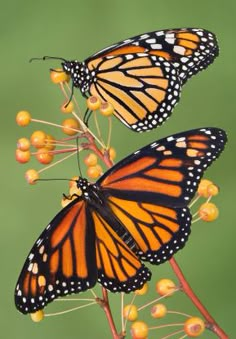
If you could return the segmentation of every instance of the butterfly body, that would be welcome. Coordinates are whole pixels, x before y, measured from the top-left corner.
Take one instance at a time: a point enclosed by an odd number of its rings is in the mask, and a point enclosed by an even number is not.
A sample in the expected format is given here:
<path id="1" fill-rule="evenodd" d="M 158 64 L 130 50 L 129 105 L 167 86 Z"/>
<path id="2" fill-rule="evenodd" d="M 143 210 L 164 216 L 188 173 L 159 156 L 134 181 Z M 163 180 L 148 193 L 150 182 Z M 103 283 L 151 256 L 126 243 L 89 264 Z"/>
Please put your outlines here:
<path id="1" fill-rule="evenodd" d="M 98 97 L 103 101 L 109 102 L 114 106 L 114 115 L 128 127 L 137 132 L 148 131 L 161 125 L 171 114 L 180 97 L 182 86 L 187 80 L 213 62 L 219 51 L 215 35 L 207 30 L 196 28 L 177 28 L 145 33 L 116 43 L 96 53 L 82 62 L 74 61 L 64 61 L 62 64 L 63 70 L 72 76 L 72 86 L 79 88 L 84 97 L 92 95 Z"/>
<path id="2" fill-rule="evenodd" d="M 107 289 L 113 292 L 130 292 L 140 288 L 147 281 L 151 279 L 151 272 L 141 261 L 146 261 L 158 265 L 168 260 L 185 245 L 191 230 L 191 215 L 188 205 L 195 194 L 200 180 L 205 170 L 223 151 L 227 138 L 223 130 L 215 128 L 204 128 L 184 132 L 156 141 L 135 152 L 119 162 L 105 173 L 94 185 L 81 177 L 77 182 L 77 186 L 81 189 L 82 194 L 76 197 L 72 202 L 59 212 L 42 233 L 32 248 L 23 267 L 16 286 L 15 295 L 16 307 L 23 313 L 29 313 L 44 308 L 46 304 L 60 296 L 84 291 L 94 286 L 98 282 Z"/>

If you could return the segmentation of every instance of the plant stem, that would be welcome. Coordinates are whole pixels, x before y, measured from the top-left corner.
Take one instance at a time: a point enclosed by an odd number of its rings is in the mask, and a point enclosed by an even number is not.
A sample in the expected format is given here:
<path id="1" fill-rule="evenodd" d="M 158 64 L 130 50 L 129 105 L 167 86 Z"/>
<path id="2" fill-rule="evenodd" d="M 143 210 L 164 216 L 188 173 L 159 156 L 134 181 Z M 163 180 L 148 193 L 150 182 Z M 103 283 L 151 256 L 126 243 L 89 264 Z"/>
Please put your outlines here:
<path id="1" fill-rule="evenodd" d="M 187 281 L 183 273 L 173 256 L 169 261 L 170 264 L 179 281 L 181 289 L 185 293 L 200 312 L 204 317 L 207 322 L 207 328 L 214 332 L 221 339 L 226 339 L 229 337 L 228 336 L 223 330 L 216 322 L 202 303 L 196 295 Z"/>
<path id="2" fill-rule="evenodd" d="M 109 301 L 108 294 L 107 290 L 103 287 L 102 288 L 102 292 L 103 298 L 100 302 L 100 304 L 104 311 L 108 321 L 109 327 L 110 327 L 113 339 L 123 339 L 125 335 L 121 334 L 121 335 L 117 333 L 116 327 L 114 321 L 111 311 Z"/>
<path id="3" fill-rule="evenodd" d="M 113 165 L 113 164 L 106 152 L 104 154 L 100 151 L 95 143 L 95 141 L 92 135 L 88 132 L 82 135 L 88 139 L 88 143 L 86 143 L 82 144 L 83 149 L 89 149 L 95 153 L 103 162 L 108 168 L 112 167 Z"/>

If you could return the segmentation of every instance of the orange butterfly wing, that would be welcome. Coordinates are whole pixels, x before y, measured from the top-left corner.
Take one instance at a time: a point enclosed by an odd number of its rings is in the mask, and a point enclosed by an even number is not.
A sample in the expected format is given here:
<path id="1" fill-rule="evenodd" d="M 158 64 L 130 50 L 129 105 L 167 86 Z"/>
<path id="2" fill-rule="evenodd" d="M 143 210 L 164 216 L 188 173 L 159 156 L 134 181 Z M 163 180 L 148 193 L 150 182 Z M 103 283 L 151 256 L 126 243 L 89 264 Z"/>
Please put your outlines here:
<path id="1" fill-rule="evenodd" d="M 114 292 L 129 292 L 141 288 L 145 281 L 150 280 L 151 276 L 150 272 L 140 261 L 133 251 L 128 246 L 133 247 L 129 242 L 129 246 L 125 242 L 126 233 L 117 222 L 112 214 L 108 217 L 107 213 L 103 216 L 97 212 L 92 212 L 97 239 L 96 240 L 96 252 L 98 272 L 98 281 L 106 288 Z M 118 230 L 114 230 L 116 223 Z"/>
<path id="2" fill-rule="evenodd" d="M 136 252 L 141 259 L 157 264 L 169 259 L 173 254 L 183 247 L 190 233 L 191 215 L 187 206 L 197 190 L 198 184 L 206 168 L 217 158 L 224 148 L 227 138 L 225 132 L 219 129 L 209 128 L 204 128 L 174 135 L 150 144 L 118 163 L 100 178 L 97 183 L 101 188 L 103 194 L 106 198 L 113 213 L 135 241 L 137 248 Z"/>
<path id="3" fill-rule="evenodd" d="M 224 148 L 227 138 L 226 134 L 223 130 L 215 128 L 202 128 L 181 133 L 156 141 L 132 154 L 115 165 L 100 178 L 97 183 L 100 185 L 105 194 L 133 201 L 155 203 L 166 206 L 173 207 L 185 207 L 193 197 L 197 189 L 198 184 L 205 170 L 220 154 Z"/>
<path id="4" fill-rule="evenodd" d="M 163 123 L 170 115 L 173 108 L 179 100 L 181 88 L 179 79 L 175 67 L 169 63 L 160 60 L 157 56 L 142 53 L 136 54 L 121 55 L 113 57 L 105 57 L 92 60 L 87 64 L 88 69 L 91 73 L 96 68 L 96 80 L 90 86 L 89 91 L 91 95 L 98 97 L 112 104 L 114 108 L 114 114 L 125 124 L 129 127 L 138 132 L 155 128 Z"/>
<path id="5" fill-rule="evenodd" d="M 207 30 L 198 28 L 177 28 L 175 29 L 169 29 L 150 32 L 135 36 L 108 47 L 100 51 L 87 59 L 88 61 L 97 57 L 114 56 L 136 53 L 148 53 L 162 58 L 174 64 L 183 83 L 185 83 L 191 76 L 208 67 L 219 54 L 219 48 L 215 34 Z"/>
<path id="6" fill-rule="evenodd" d="M 119 221 L 123 224 L 127 231 L 135 241 L 137 248 L 136 254 L 143 260 L 148 261 L 153 264 L 160 264 L 170 259 L 179 249 L 183 248 L 190 234 L 191 216 L 188 208 L 173 208 L 151 203 L 141 203 L 134 201 L 126 200 L 110 196 L 108 200 L 110 208 Z"/>
<path id="7" fill-rule="evenodd" d="M 42 233 L 30 252 L 24 265 L 17 284 L 15 294 L 15 302 L 18 309 L 23 313 L 33 312 L 44 307 L 47 303 L 60 296 L 85 290 L 94 286 L 97 280 L 96 258 L 95 247 L 95 231 L 86 214 L 86 207 L 84 201 L 80 200 L 70 204 L 57 215 Z"/>
<path id="8" fill-rule="evenodd" d="M 98 281 L 109 290 L 114 291 L 118 291 L 129 292 L 142 287 L 145 281 L 150 280 L 151 276 L 150 272 L 141 262 L 128 246 L 111 227 L 107 221 L 97 212 L 87 205 L 85 201 L 78 198 L 61 211 L 46 228 L 34 245 L 24 265 L 17 283 L 15 293 L 15 303 L 17 308 L 23 313 L 31 313 L 43 308 L 50 302 L 59 297 L 74 293 L 78 293 L 93 287 Z"/>
<path id="9" fill-rule="evenodd" d="M 115 116 L 128 127 L 137 132 L 146 131 L 153 129 L 161 125 L 171 114 L 174 107 L 179 100 L 182 85 L 192 76 L 205 68 L 212 63 L 218 54 L 219 50 L 215 35 L 207 30 L 195 28 L 185 28 L 181 29 L 171 29 L 146 33 L 119 42 L 96 53 L 82 62 L 63 60 L 62 65 L 64 71 L 71 75 L 73 87 L 78 87 L 83 95 L 87 97 L 91 95 L 113 104 Z M 84 118 L 86 124 L 88 122 L 88 118 L 87 111 Z"/>

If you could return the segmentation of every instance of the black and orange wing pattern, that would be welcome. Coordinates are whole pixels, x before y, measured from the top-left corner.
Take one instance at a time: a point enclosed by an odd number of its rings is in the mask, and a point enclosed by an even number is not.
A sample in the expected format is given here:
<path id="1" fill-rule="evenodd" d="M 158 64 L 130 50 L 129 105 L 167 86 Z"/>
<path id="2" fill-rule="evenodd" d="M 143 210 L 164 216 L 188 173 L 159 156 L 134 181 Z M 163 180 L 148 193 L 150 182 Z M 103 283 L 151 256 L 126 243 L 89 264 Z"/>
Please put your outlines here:
<path id="1" fill-rule="evenodd" d="M 104 287 L 114 292 L 119 291 L 128 292 L 141 288 L 144 283 L 151 278 L 151 273 L 141 262 L 128 246 L 115 232 L 108 223 L 96 212 L 91 210 L 83 199 L 78 198 L 60 212 L 51 222 L 43 232 L 32 248 L 26 260 L 17 283 L 15 293 L 15 303 L 20 312 L 25 313 L 31 313 L 43 308 L 50 302 L 59 297 L 74 293 L 78 293 L 91 288 L 99 281 Z"/>
<path id="2" fill-rule="evenodd" d="M 130 155 L 118 163 L 105 173 L 97 182 L 105 194 L 140 202 L 158 203 L 165 206 L 176 207 L 183 207 L 187 205 L 193 197 L 197 189 L 198 184 L 206 169 L 220 154 L 224 148 L 227 138 L 223 130 L 216 128 L 203 128 L 176 134 L 152 143 L 144 147 Z"/>
<path id="3" fill-rule="evenodd" d="M 168 259 L 184 245 L 190 233 L 191 216 L 187 206 L 195 194 L 200 180 L 205 170 L 221 153 L 227 140 L 226 134 L 223 130 L 215 128 L 203 128 L 174 135 L 155 142 L 137 151 L 117 164 L 101 177 L 97 182 L 107 200 L 112 212 L 124 226 L 134 240 L 138 248 L 136 252 L 142 260 L 146 260 L 158 264 Z"/>
<path id="4" fill-rule="evenodd" d="M 96 81 L 92 82 L 89 89 L 90 94 L 112 104 L 114 108 L 114 115 L 118 118 L 126 125 L 137 132 L 150 130 L 162 124 L 170 115 L 174 107 L 179 100 L 181 89 L 180 81 L 175 68 L 172 64 L 156 56 L 142 53 L 130 54 L 115 56 L 108 56 L 89 61 L 87 67 L 91 72 L 95 69 Z"/>
<path id="5" fill-rule="evenodd" d="M 98 281 L 107 289 L 114 292 L 124 292 L 128 293 L 141 288 L 145 282 L 151 278 L 151 273 L 139 260 L 134 252 L 135 242 L 130 238 L 125 229 L 114 217 L 112 213 L 108 214 L 108 209 L 103 213 L 104 206 L 100 209 L 99 213 L 94 211 L 92 213 L 95 227 L 96 237 L 96 253 L 98 273 Z"/>
<path id="6" fill-rule="evenodd" d="M 179 250 L 184 247 L 191 231 L 190 229 L 191 223 L 191 215 L 188 207 L 178 208 L 168 207 L 154 203 L 147 203 L 128 200 L 110 196 L 108 199 L 109 206 L 116 217 L 124 226 L 127 231 L 135 241 L 136 247 L 134 250 L 141 260 L 148 261 L 153 264 L 160 264 L 168 260 Z"/>
<path id="7" fill-rule="evenodd" d="M 83 199 L 77 202 L 73 201 L 70 206 L 65 207 L 51 222 L 43 232 L 38 239 L 31 250 L 24 265 L 17 283 L 15 294 L 15 299 L 16 307 L 23 313 L 30 313 L 43 308 L 47 303 L 60 296 L 75 292 L 83 291 L 94 286 L 97 280 L 96 258 L 95 245 L 95 232 L 89 218 L 87 218 L 87 212 Z"/>
<path id="8" fill-rule="evenodd" d="M 199 28 L 174 28 L 150 32 L 141 34 L 119 42 L 100 51 L 86 60 L 90 60 L 99 57 L 110 56 L 134 53 L 147 53 L 158 56 L 174 64 L 178 71 L 179 76 L 184 84 L 192 75 L 193 75 L 206 68 L 210 65 L 219 54 L 219 49 L 217 40 L 215 34 L 207 30 Z"/>
<path id="9" fill-rule="evenodd" d="M 115 116 L 128 127 L 134 131 L 139 132 L 151 130 L 159 126 L 168 119 L 180 97 L 182 85 L 193 75 L 205 68 L 214 61 L 219 52 L 217 41 L 215 35 L 207 30 L 196 28 L 183 28 L 179 29 L 170 29 L 145 33 L 119 42 L 96 53 L 82 62 L 65 60 L 62 64 L 64 71 L 71 75 L 73 87 L 78 87 L 84 96 L 93 95 L 113 105 Z"/>

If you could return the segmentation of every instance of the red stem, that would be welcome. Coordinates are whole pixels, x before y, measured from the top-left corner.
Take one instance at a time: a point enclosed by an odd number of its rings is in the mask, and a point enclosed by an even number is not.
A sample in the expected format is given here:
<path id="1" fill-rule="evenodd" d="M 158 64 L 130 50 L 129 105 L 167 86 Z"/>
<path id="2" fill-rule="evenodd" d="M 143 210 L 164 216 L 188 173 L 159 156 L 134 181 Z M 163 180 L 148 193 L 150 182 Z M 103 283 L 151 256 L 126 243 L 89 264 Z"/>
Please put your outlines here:
<path id="1" fill-rule="evenodd" d="M 76 151 L 79 149 L 76 147 L 72 147 L 67 149 L 55 150 L 51 151 L 49 150 L 45 150 L 45 152 L 40 153 L 42 154 L 50 154 L 54 155 L 59 154 L 70 153 L 74 151 Z M 37 152 L 32 152 L 31 155 L 37 155 Z"/>
<path id="2" fill-rule="evenodd" d="M 108 168 L 112 167 L 113 165 L 112 161 L 110 159 L 109 154 L 107 154 L 106 150 L 105 153 L 102 153 L 102 151 L 98 149 L 98 148 L 95 143 L 93 136 L 92 137 L 89 133 L 85 133 L 84 136 L 85 137 L 88 139 L 88 143 L 83 143 L 82 145 L 83 149 L 89 149 L 94 152 L 94 153 L 98 155 L 98 156 Z"/>
<path id="3" fill-rule="evenodd" d="M 101 305 L 104 311 L 106 316 L 112 333 L 113 339 L 120 339 L 120 337 L 117 332 L 114 321 L 112 315 L 109 302 L 107 290 L 103 287 L 102 286 L 102 291 L 103 299 Z"/>
<path id="4" fill-rule="evenodd" d="M 229 337 L 228 336 L 223 330 L 216 322 L 214 319 L 207 310 L 193 291 L 191 287 L 187 281 L 175 259 L 172 257 L 169 261 L 171 266 L 179 281 L 180 285 L 181 288 L 184 292 L 190 299 L 206 320 L 207 322 L 207 328 L 214 332 L 219 338 L 223 339 L 227 339 Z"/>

